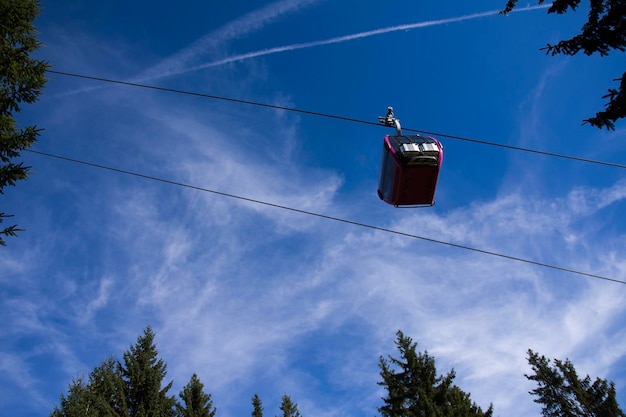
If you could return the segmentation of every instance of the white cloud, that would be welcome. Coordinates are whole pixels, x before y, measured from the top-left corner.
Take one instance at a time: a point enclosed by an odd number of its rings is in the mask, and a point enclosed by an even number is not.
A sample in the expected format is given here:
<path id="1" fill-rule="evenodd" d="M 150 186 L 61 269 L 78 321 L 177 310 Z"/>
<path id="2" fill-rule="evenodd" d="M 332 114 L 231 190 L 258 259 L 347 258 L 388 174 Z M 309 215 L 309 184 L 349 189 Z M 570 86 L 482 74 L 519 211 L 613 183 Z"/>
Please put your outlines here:
<path id="1" fill-rule="evenodd" d="M 45 407 L 49 406 L 47 399 L 37 389 L 38 381 L 31 371 L 28 362 L 18 355 L 0 352 L 0 370 L 5 377 L 1 378 L 0 380 L 17 387 L 28 396 L 29 400 L 40 406 Z M 0 396 L 0 400 L 4 403 L 8 403 L 11 398 L 8 398 L 10 394 L 5 391 Z"/>
<path id="2" fill-rule="evenodd" d="M 110 278 L 103 278 L 100 282 L 96 296 L 89 301 L 84 310 L 80 312 L 79 321 L 83 325 L 88 322 L 92 320 L 95 313 L 106 305 L 109 299 L 113 282 Z"/>
<path id="3" fill-rule="evenodd" d="M 177 70 L 170 72 L 179 74 L 222 65 L 230 63 L 273 54 L 315 47 L 342 43 L 364 38 L 386 34 L 399 31 L 405 31 L 449 24 L 482 18 L 500 14 L 500 9 L 443 19 L 419 22 L 415 23 L 398 25 L 346 35 L 331 38 L 317 41 L 312 41 L 275 47 L 231 56 L 210 62 L 188 67 L 179 67 Z M 539 5 L 516 9 L 516 12 L 530 11 L 550 7 L 549 5 Z"/>
<path id="4" fill-rule="evenodd" d="M 180 73 L 195 61 L 196 62 L 207 55 L 219 52 L 219 48 L 223 48 L 228 42 L 259 30 L 290 13 L 294 13 L 319 2 L 319 0 L 279 0 L 271 3 L 236 19 L 198 39 L 171 56 L 165 59 L 143 73 L 139 78 L 143 80 L 164 77 Z"/>
<path id="5" fill-rule="evenodd" d="M 290 269 L 279 268 L 276 275 L 254 275 L 255 263 L 262 262 L 255 253 L 264 246 L 247 246 L 245 253 L 238 255 L 236 245 L 225 256 L 238 265 L 235 270 L 224 263 L 225 269 L 213 269 L 210 275 L 193 279 L 195 291 L 183 280 L 164 277 L 150 292 L 160 295 L 152 299 L 160 309 L 162 346 L 166 355 L 185 349 L 185 358 L 176 356 L 177 370 L 200 369 L 217 382 L 213 387 L 220 396 L 247 380 L 248 390 L 254 390 L 256 374 L 278 386 L 276 379 L 301 396 L 300 404 L 314 404 L 304 388 L 312 375 L 290 362 L 293 349 L 314 333 L 320 333 L 320 345 L 310 348 L 319 354 L 330 354 L 323 345 L 334 331 L 359 322 L 358 328 L 376 337 L 371 340 L 372 346 L 345 353 L 348 357 L 355 354 L 361 363 L 369 363 L 370 372 L 359 377 L 370 380 L 359 385 L 375 384 L 377 377 L 373 367 L 378 353 L 393 353 L 380 350 L 396 329 L 403 329 L 439 360 L 441 373 L 453 366 L 458 370 L 459 384 L 473 394 L 482 405 L 494 400 L 497 412 L 523 415 L 534 407 L 522 377 L 527 370 L 524 355 L 529 347 L 551 356 L 577 358 L 577 352 L 587 352 L 591 343 L 610 326 L 615 326 L 624 315 L 623 298 L 610 284 L 550 273 L 541 269 L 419 242 L 406 243 L 379 233 L 338 226 L 339 235 L 325 243 L 306 265 Z M 484 208 L 478 204 L 436 219 L 451 227 L 479 230 L 473 241 L 499 242 L 505 249 L 512 232 L 507 228 L 477 228 L 483 218 L 471 214 Z M 510 228 L 524 230 L 525 218 L 533 218 L 542 205 L 523 208 L 518 216 L 509 218 Z M 596 351 L 597 371 L 602 371 L 625 353 L 618 351 Z M 492 216 L 507 215 L 509 204 L 486 203 Z M 567 228 L 594 213 L 572 210 Z M 606 346 L 616 346 L 625 336 L 618 334 L 603 341 Z M 542 237 L 543 227 L 532 227 L 526 230 L 529 237 Z M 342 367 L 349 376 L 360 371 L 348 360 Z M 562 298 L 561 284 L 570 286 L 567 298 Z M 312 228 L 303 239 L 317 239 Z M 601 190 L 588 190 L 586 199 Z M 408 224 L 424 221 L 410 217 Z M 502 198 L 514 202 L 515 196 Z"/>
<path id="6" fill-rule="evenodd" d="M 111 349 L 133 343 L 133 331 L 151 323 L 157 331 L 159 349 L 178 388 L 185 384 L 193 371 L 199 374 L 225 416 L 234 415 L 256 390 L 263 394 L 269 412 L 285 390 L 307 411 L 336 416 L 337 404 L 324 399 L 322 386 L 341 392 L 354 403 L 344 411 L 373 410 L 380 404 L 376 383 L 378 355 L 390 353 L 395 330 L 401 329 L 437 357 L 440 373 L 455 367 L 459 385 L 484 407 L 493 400 L 497 414 L 526 415 L 536 407 L 527 393 L 525 352 L 528 347 L 552 357 L 567 357 L 599 376 L 624 356 L 624 332 L 612 332 L 624 318 L 624 296 L 611 284 L 422 241 L 305 216 L 304 227 L 293 227 L 293 220 L 279 209 L 260 210 L 253 205 L 140 179 L 124 178 L 97 188 L 107 206 L 81 198 L 79 216 L 107 220 L 97 231 L 108 236 L 109 254 L 116 264 L 100 270 L 102 279 L 92 284 L 76 281 L 72 296 L 82 296 L 82 314 L 108 318 L 110 323 L 97 326 L 115 338 L 102 341 Z M 618 239 L 597 225 L 611 220 L 599 218 L 598 213 L 625 200 L 623 181 L 604 188 L 579 188 L 527 204 L 515 192 L 446 212 L 395 212 L 385 227 L 522 256 L 544 253 L 545 260 L 566 266 L 592 265 L 594 271 L 625 278 Z M 334 210 L 334 195 L 339 183 L 335 174 L 308 167 L 306 178 L 294 170 L 299 150 L 294 148 L 282 165 L 268 164 L 243 152 L 218 152 L 229 136 L 218 126 L 167 113 L 161 124 L 178 133 L 184 148 L 154 147 L 153 154 L 165 174 L 187 182 L 267 199 L 309 205 L 315 211 Z M 75 375 L 78 366 L 72 337 L 61 337 L 53 351 L 64 359 L 67 375 Z M 54 317 L 57 306 L 45 313 L 23 314 L 25 334 L 38 332 Z M 34 305 L 43 299 L 54 300 L 55 294 L 23 289 Z M 585 252 L 585 259 L 569 259 L 593 243 L 598 252 Z M 241 143 L 241 150 L 261 141 L 252 138 Z M 238 173 L 237 181 L 230 181 L 227 172 Z M 583 239 L 563 239 L 585 233 Z M 154 137 L 153 145 L 166 139 Z M 70 249 L 81 242 L 69 241 Z"/>

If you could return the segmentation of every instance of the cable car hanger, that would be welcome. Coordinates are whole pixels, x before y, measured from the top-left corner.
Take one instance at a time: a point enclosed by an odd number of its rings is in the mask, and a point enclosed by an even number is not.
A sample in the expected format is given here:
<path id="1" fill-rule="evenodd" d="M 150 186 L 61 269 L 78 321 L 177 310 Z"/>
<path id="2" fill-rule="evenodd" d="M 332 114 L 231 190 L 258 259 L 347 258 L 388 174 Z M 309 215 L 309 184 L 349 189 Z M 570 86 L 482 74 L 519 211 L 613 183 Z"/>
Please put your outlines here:
<path id="1" fill-rule="evenodd" d="M 379 122 L 388 127 L 396 127 L 396 136 L 402 136 L 401 127 L 399 119 L 395 118 L 393 111 L 393 107 L 389 106 L 387 110 L 387 116 L 378 116 Z"/>

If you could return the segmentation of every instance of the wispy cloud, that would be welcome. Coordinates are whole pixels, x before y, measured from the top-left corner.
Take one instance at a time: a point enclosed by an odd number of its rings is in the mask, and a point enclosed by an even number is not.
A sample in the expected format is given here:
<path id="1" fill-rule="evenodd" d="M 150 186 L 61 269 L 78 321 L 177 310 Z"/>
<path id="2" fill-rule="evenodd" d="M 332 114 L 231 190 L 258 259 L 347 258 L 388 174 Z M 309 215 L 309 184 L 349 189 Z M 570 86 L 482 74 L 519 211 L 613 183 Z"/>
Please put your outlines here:
<path id="1" fill-rule="evenodd" d="M 135 82 L 144 82 L 186 72 L 186 68 L 203 59 L 218 52 L 230 42 L 260 30 L 284 17 L 312 6 L 324 0 L 279 0 L 248 13 L 205 35 L 149 68 L 127 80 Z M 97 90 L 104 87 L 87 87 L 60 94 L 64 96 Z M 95 49 L 91 46 L 85 47 L 84 40 L 80 39 L 81 46 L 71 49 L 81 53 Z M 69 45 L 76 45 L 77 41 L 71 37 L 63 35 L 63 44 L 65 49 Z M 118 48 L 108 47 L 106 51 L 114 55 L 119 55 Z M 116 59 L 115 62 L 126 62 L 126 59 Z M 98 48 L 103 48 L 100 43 Z"/>
<path id="2" fill-rule="evenodd" d="M 455 367 L 459 384 L 483 406 L 493 401 L 498 415 L 526 416 L 535 409 L 523 376 L 526 370 L 525 350 L 530 347 L 548 355 L 581 360 L 591 348 L 596 365 L 585 362 L 586 373 L 604 372 L 623 355 L 624 333 L 604 330 L 619 327 L 624 315 L 625 297 L 610 284 L 590 282 L 583 278 L 568 278 L 536 268 L 412 240 L 301 216 L 283 223 L 281 210 L 263 212 L 248 204 L 219 203 L 220 198 L 139 181 L 114 181 L 107 175 L 98 189 L 110 203 L 104 206 L 86 201 L 81 216 L 109 219 L 98 232 L 112 237 L 107 244 L 124 253 L 114 260 L 121 267 L 96 284 L 78 282 L 80 296 L 101 332 L 117 335 L 113 340 L 102 339 L 110 353 L 120 344 L 124 350 L 144 325 L 151 322 L 157 332 L 157 344 L 175 383 L 174 392 L 185 384 L 192 372 L 197 372 L 227 417 L 248 411 L 246 399 L 258 391 L 268 411 L 276 409 L 280 395 L 286 391 L 300 404 L 303 414 L 338 415 L 336 400 L 324 398 L 324 390 L 310 389 L 321 384 L 339 390 L 353 400 L 345 414 L 354 415 L 379 407 L 377 355 L 393 353 L 393 331 L 402 329 L 436 356 L 441 373 Z M 578 188 L 525 205 L 520 193 L 513 192 L 444 213 L 405 212 L 384 222 L 385 226 L 525 253 L 533 247 L 561 261 L 580 251 L 582 243 L 562 244 L 561 235 L 579 232 L 582 222 L 594 221 L 607 205 L 624 204 L 624 184 L 620 182 L 604 188 Z M 264 195 L 277 200 L 305 199 L 317 211 L 333 205 L 333 192 L 319 199 L 313 191 L 334 186 L 337 176 L 314 167 L 292 171 L 299 158 L 296 150 L 283 164 L 267 167 L 261 158 L 248 158 L 245 154 L 218 152 L 233 132 L 233 125 L 194 121 L 191 117 L 161 110 L 163 118 L 156 130 L 170 130 L 151 139 L 158 158 L 150 158 L 165 171 L 195 184 L 236 187 L 236 192 Z M 622 247 L 599 229 L 587 239 L 604 238 L 588 261 L 600 267 L 613 262 L 604 256 Z M 62 296 L 62 290 L 52 288 L 44 294 L 24 287 L 22 291 L 33 303 Z M 62 357 L 77 349 L 61 337 L 55 355 Z M 186 146 L 176 147 L 165 139 L 172 131 Z M 68 376 L 77 373 L 76 364 L 66 361 Z M 149 104 L 139 107 L 148 114 L 157 112 Z M 299 186 L 290 189 L 281 177 Z M 69 251 L 82 242 L 67 242 Z M 300 220 L 307 227 L 288 227 Z M 559 217 L 546 215 L 546 208 Z"/>
<path id="3" fill-rule="evenodd" d="M 91 299 L 88 303 L 84 309 L 84 311 L 80 312 L 79 321 L 82 326 L 92 320 L 94 315 L 98 310 L 107 305 L 108 299 L 110 295 L 111 289 L 113 282 L 110 278 L 105 278 L 100 281 L 98 289 L 95 298 Z"/>
<path id="4" fill-rule="evenodd" d="M 217 48 L 233 40 L 244 36 L 261 29 L 290 13 L 294 13 L 321 1 L 319 0 L 279 0 L 245 15 L 230 22 L 224 26 L 198 39 L 191 44 L 142 73 L 138 78 L 142 80 L 159 78 L 181 73 L 191 62 L 196 61 L 211 53 L 215 53 Z"/>
<path id="5" fill-rule="evenodd" d="M 355 397 L 354 409 L 371 410 L 379 405 L 377 355 L 393 352 L 393 331 L 403 329 L 437 357 L 441 372 L 456 368 L 460 384 L 483 406 L 493 401 L 498 415 L 527 415 L 534 410 L 523 375 L 527 370 L 524 351 L 530 347 L 550 356 L 583 360 L 589 350 L 597 347 L 595 368 L 585 364 L 588 373 L 602 375 L 624 352 L 601 346 L 623 346 L 624 333 L 605 331 L 617 327 L 624 316 L 624 295 L 609 284 L 441 246 L 257 206 L 203 193 L 142 183 L 129 182 L 108 196 L 111 223 L 106 227 L 116 231 L 116 245 L 124 249 L 124 274 L 108 275 L 129 313 L 123 327 L 140 329 L 149 317 L 157 332 L 159 347 L 179 388 L 197 371 L 222 408 L 246 410 L 243 399 L 258 391 L 269 409 L 275 409 L 273 401 L 287 389 L 305 410 L 331 415 L 337 406 L 307 386 L 328 383 Z M 447 212 L 396 212 L 380 221 L 384 226 L 518 255 L 536 253 L 559 265 L 589 267 L 624 280 L 626 271 L 606 255 L 620 252 L 621 240 L 601 227 L 603 210 L 626 201 L 626 183 L 620 180 L 606 187 L 574 187 L 555 195 L 537 197 L 529 204 L 522 190 L 505 190 L 488 201 L 473 202 Z M 302 164 L 297 149 L 277 161 L 265 158 L 297 134 L 297 121 L 270 119 L 272 138 L 264 138 L 260 128 L 254 134 L 219 117 L 193 118 L 182 107 L 173 112 L 162 103 L 154 102 L 131 106 L 154 116 L 151 157 L 162 171 L 186 182 L 322 211 L 335 210 L 334 200 L 341 184 L 338 174 Z M 96 296 L 94 317 L 109 312 Z M 327 382 L 309 369 L 342 376 Z M 586 251 L 587 242 L 596 242 L 595 251 Z M 254 143 L 254 157 L 241 151 L 248 149 Z M 370 201 L 369 193 L 358 201 Z M 605 335 L 600 347 L 598 335 Z M 350 379 L 351 386 L 340 385 Z"/>
<path id="6" fill-rule="evenodd" d="M 51 406 L 46 398 L 38 390 L 38 381 L 31 370 L 27 359 L 17 354 L 11 354 L 0 351 L 0 371 L 7 377 L 3 382 L 19 387 L 21 391 L 39 406 L 43 408 Z M 2 394 L 0 397 L 2 399 L 7 394 Z M 4 400 L 8 403 L 8 398 Z"/>
<path id="7" fill-rule="evenodd" d="M 280 46 L 232 56 L 201 64 L 190 64 L 208 54 L 216 52 L 218 47 L 232 40 L 262 28 L 288 13 L 296 11 L 321 0 L 315 0 L 297 1 L 293 0 L 280 0 L 263 8 L 250 13 L 199 39 L 183 49 L 129 80 L 133 82 L 143 82 L 171 76 L 178 75 L 268 55 L 346 42 L 389 33 L 449 24 L 478 19 L 499 14 L 501 10 L 494 10 L 449 18 L 399 25 L 335 37 L 328 39 Z M 550 3 L 522 8 L 515 9 L 510 13 L 516 13 L 548 8 Z M 99 87 L 91 87 L 65 93 L 65 95 L 91 91 Z"/>
<path id="8" fill-rule="evenodd" d="M 499 14 L 501 10 L 493 10 L 489 11 L 476 13 L 450 18 L 420 22 L 416 23 L 399 25 L 341 36 L 323 40 L 292 44 L 232 56 L 215 61 L 185 68 L 180 67 L 167 73 L 167 75 L 172 75 L 195 71 L 202 69 L 224 65 L 230 63 L 273 54 L 327 45 L 342 43 L 364 38 L 400 31 L 404 31 L 448 24 L 478 19 Z M 548 8 L 551 4 L 543 4 L 514 10 L 514 12 L 522 12 Z"/>
<path id="9" fill-rule="evenodd" d="M 233 273 L 226 264 L 205 278 L 204 290 L 188 292 L 178 301 L 168 298 L 158 303 L 164 339 L 166 352 L 173 355 L 183 344 L 189 354 L 177 370 L 183 373 L 200 368 L 221 382 L 213 388 L 219 397 L 226 394 L 243 381 L 250 381 L 247 390 L 251 393 L 260 388 L 261 380 L 274 387 L 290 386 L 293 393 L 301 393 L 311 403 L 323 404 L 324 400 L 308 397 L 304 389 L 308 377 L 290 355 L 291 349 L 312 349 L 307 366 L 339 367 L 345 375 L 360 375 L 352 389 L 374 386 L 378 378 L 375 365 L 378 354 L 392 352 L 388 345 L 395 329 L 403 329 L 437 357 L 442 371 L 454 366 L 459 372 L 460 383 L 485 404 L 493 400 L 502 414 L 524 415 L 534 406 L 524 386 L 525 350 L 530 347 L 551 356 L 579 358 L 605 329 L 617 326 L 624 314 L 624 295 L 607 284 L 554 275 L 541 269 L 444 249 L 431 245 L 391 239 L 381 233 L 338 227 L 334 236 L 318 243 L 313 229 L 302 237 L 312 244 L 316 253 L 302 266 L 283 259 L 276 264 L 288 262 L 290 268 L 279 268 L 272 275 L 255 259 L 265 244 L 248 246 L 236 256 L 236 244 L 229 256 L 237 265 L 237 276 L 226 281 L 219 278 Z M 457 228 L 474 231 L 475 239 L 510 248 L 514 239 L 509 230 L 482 228 L 481 204 L 439 216 L 408 215 L 402 222 L 402 227 L 416 229 L 438 219 L 451 230 Z M 555 201 L 547 200 L 540 205 L 522 208 L 518 216 L 509 219 L 512 229 L 523 230 L 530 240 L 523 246 L 537 245 L 554 252 L 559 243 L 545 238 L 540 227 L 526 229 L 524 218 L 538 219 L 538 226 L 548 227 L 550 219 L 536 215 Z M 345 350 L 345 356 L 357 355 L 359 362 L 332 363 L 333 343 L 349 344 L 350 333 L 368 335 L 368 342 L 351 351 Z M 488 203 L 492 215 L 506 217 L 514 197 L 507 197 L 504 204 L 499 203 L 500 198 Z M 181 282 L 170 278 L 163 281 L 159 294 L 178 294 Z M 598 366 L 588 372 L 604 371 L 617 356 L 608 350 L 597 360 Z M 572 211 L 565 227 L 571 227 L 595 214 Z M 610 346 L 623 342 L 624 334 L 616 333 L 603 345 Z M 557 210 L 567 211 L 567 198 L 561 198 Z M 563 281 L 570 288 L 567 300 L 562 298 Z M 374 395 L 360 401 L 372 405 L 378 400 Z M 593 315 L 580 323 L 580 311 Z M 567 259 L 569 251 L 565 250 L 554 257 Z M 603 260 L 598 256 L 593 261 L 598 265 Z M 318 228 L 330 227 L 320 221 Z M 366 364 L 369 371 L 358 370 Z M 316 361 L 328 354 L 328 360 Z M 594 192 L 585 193 L 592 200 Z"/>

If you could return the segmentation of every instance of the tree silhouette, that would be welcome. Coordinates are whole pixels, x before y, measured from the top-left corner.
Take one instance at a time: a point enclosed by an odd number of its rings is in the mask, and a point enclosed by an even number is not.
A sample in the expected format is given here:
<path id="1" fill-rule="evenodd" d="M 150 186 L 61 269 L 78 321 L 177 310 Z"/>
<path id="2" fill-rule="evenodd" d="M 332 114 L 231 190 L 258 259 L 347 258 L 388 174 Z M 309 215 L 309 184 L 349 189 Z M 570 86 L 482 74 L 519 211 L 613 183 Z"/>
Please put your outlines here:
<path id="1" fill-rule="evenodd" d="M 177 414 L 178 417 L 214 417 L 216 413 L 216 410 L 213 406 L 211 395 L 204 392 L 204 386 L 195 373 L 194 373 L 191 378 L 189 383 L 184 387 L 179 396 L 183 402 L 182 404 L 176 404 Z"/>
<path id="2" fill-rule="evenodd" d="M 389 356 L 387 360 L 381 356 L 379 360 L 380 374 L 383 380 L 377 383 L 386 388 L 387 396 L 383 398 L 385 404 L 378 409 L 383 417 L 491 417 L 493 412 L 491 407 L 485 412 L 471 400 L 469 395 L 453 384 L 455 376 L 454 369 L 446 375 L 437 376 L 434 358 L 425 353 L 416 352 L 417 344 L 412 342 L 411 338 L 398 331 L 396 345 L 400 353 L 400 359 Z"/>
<path id="3" fill-rule="evenodd" d="M 131 346 L 127 352 L 123 354 L 124 363 L 120 368 L 121 374 L 125 382 L 126 403 L 132 417 L 173 417 L 175 398 L 167 395 L 167 391 L 172 387 L 172 382 L 161 388 L 162 383 L 167 373 L 167 367 L 163 360 L 159 358 L 154 339 L 154 333 L 149 325 L 144 331 L 143 335 L 139 337 L 135 345 Z"/>
<path id="4" fill-rule="evenodd" d="M 262 403 L 258 395 L 254 394 L 252 401 L 253 408 L 252 417 L 263 417 L 263 410 Z"/>
<path id="5" fill-rule="evenodd" d="M 44 61 L 32 59 L 30 55 L 42 45 L 36 38 L 36 30 L 33 23 L 39 12 L 39 0 L 0 0 L 0 194 L 4 194 L 3 189 L 8 186 L 15 186 L 16 181 L 27 179 L 30 167 L 24 166 L 22 162 L 16 163 L 14 159 L 20 157 L 20 152 L 32 146 L 40 132 L 36 126 L 18 127 L 14 116 L 21 111 L 21 103 L 34 103 L 46 84 L 45 73 L 48 69 L 48 64 Z M 7 245 L 2 236 L 15 236 L 19 230 L 16 224 L 0 230 L 0 245 Z M 13 216 L 0 211 L 0 225 L 8 218 Z"/>
<path id="6" fill-rule="evenodd" d="M 588 375 L 584 379 L 579 378 L 573 364 L 568 360 L 564 361 L 554 360 L 554 367 L 545 356 L 540 355 L 528 349 L 528 361 L 533 370 L 533 375 L 525 375 L 528 379 L 536 382 L 538 387 L 529 392 L 537 397 L 534 401 L 542 405 L 542 416 L 550 417 L 626 417 L 622 410 L 618 406 L 614 384 L 604 379 L 597 378 L 593 383 Z"/>
<path id="7" fill-rule="evenodd" d="M 574 55 L 581 51 L 588 55 L 596 53 L 605 56 L 615 49 L 622 52 L 626 50 L 626 2 L 622 0 L 589 0 L 590 8 L 588 20 L 581 29 L 581 33 L 569 39 L 560 41 L 556 44 L 548 44 L 542 49 L 553 56 L 559 54 Z M 603 98 L 608 99 L 604 110 L 597 112 L 595 116 L 584 120 L 583 124 L 588 123 L 593 126 L 610 130 L 615 128 L 614 122 L 626 116 L 626 70 L 619 78 L 613 80 L 618 82 L 617 88 L 610 88 Z M 565 14 L 570 10 L 575 11 L 580 4 L 580 0 L 555 0 L 548 9 L 548 13 Z M 518 0 L 509 0 L 501 14 L 506 14 L 515 8 Z M 538 0 L 539 5 L 545 0 Z"/>
<path id="8" fill-rule="evenodd" d="M 290 397 L 286 393 L 282 397 L 280 408 L 282 415 L 278 417 L 301 417 L 297 404 L 292 401 Z"/>

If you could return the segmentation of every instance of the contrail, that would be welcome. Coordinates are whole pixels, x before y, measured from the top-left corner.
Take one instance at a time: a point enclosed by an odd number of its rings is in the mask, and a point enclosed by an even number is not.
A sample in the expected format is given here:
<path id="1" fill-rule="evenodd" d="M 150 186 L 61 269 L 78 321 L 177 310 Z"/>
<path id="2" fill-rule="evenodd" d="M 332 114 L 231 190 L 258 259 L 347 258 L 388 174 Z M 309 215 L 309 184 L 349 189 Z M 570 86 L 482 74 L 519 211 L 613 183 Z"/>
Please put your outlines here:
<path id="1" fill-rule="evenodd" d="M 441 25 L 482 18 L 499 14 L 501 10 L 493 10 L 444 19 L 399 25 L 321 40 L 294 44 L 271 48 L 232 56 L 215 61 L 181 69 L 180 64 L 189 58 L 190 52 L 201 48 L 202 43 L 206 44 L 209 39 L 203 38 L 198 42 L 175 58 L 164 62 L 148 71 L 144 72 L 144 75 L 130 79 L 134 82 L 143 82 L 175 75 L 187 73 L 199 70 L 262 56 L 284 52 L 346 42 L 363 38 L 399 31 L 415 29 Z M 514 9 L 509 13 L 530 11 L 552 7 L 552 3 L 548 3 L 524 8 Z M 93 90 L 101 87 L 88 88 L 65 93 L 61 95 L 69 95 Z M 289 3 L 288 0 L 274 4 Z M 230 27 L 225 33 L 232 32 Z M 312 3 L 315 0 L 307 0 Z"/>
<path id="2" fill-rule="evenodd" d="M 368 37 L 399 31 L 428 27 L 476 19 L 499 14 L 501 10 L 494 10 L 483 12 L 456 17 L 394 26 L 331 38 L 325 40 L 306 42 L 271 48 L 243 54 L 231 56 L 223 59 L 182 69 L 178 72 L 168 74 L 174 75 L 222 65 L 234 62 L 267 55 L 331 44 L 336 44 Z M 510 13 L 549 8 L 552 4 L 543 4 L 519 9 L 515 9 Z"/>
<path id="3" fill-rule="evenodd" d="M 198 55 L 215 49 L 219 45 L 261 29 L 288 14 L 296 12 L 318 2 L 320 0 L 278 0 L 266 6 L 249 13 L 206 35 L 144 72 L 138 79 L 147 79 L 160 78 L 187 71 L 184 67 L 191 59 L 197 59 Z"/>
<path id="4" fill-rule="evenodd" d="M 248 13 L 205 35 L 168 57 L 129 80 L 133 82 L 144 82 L 188 72 L 188 66 L 192 60 L 198 61 L 198 56 L 214 51 L 224 44 L 241 37 L 262 29 L 287 15 L 298 12 L 321 1 L 319 0 L 276 0 L 270 4 Z M 104 87 L 98 86 L 93 86 L 59 94 L 56 96 L 65 96 L 98 90 Z"/>

